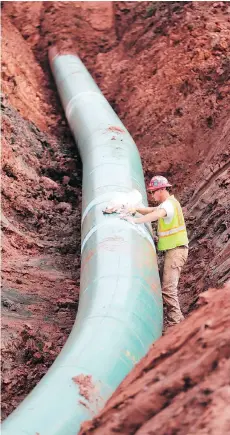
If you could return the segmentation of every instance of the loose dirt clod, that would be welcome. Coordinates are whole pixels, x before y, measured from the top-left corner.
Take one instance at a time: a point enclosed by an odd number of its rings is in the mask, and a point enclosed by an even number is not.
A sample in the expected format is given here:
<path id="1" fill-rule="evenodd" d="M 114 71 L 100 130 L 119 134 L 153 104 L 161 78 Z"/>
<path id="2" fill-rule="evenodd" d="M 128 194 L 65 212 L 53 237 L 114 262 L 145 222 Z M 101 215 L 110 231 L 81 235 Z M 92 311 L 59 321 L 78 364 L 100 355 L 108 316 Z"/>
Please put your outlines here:
<path id="1" fill-rule="evenodd" d="M 84 397 L 86 400 L 90 402 L 92 399 L 92 395 L 95 389 L 95 387 L 93 384 L 92 380 L 92 376 L 88 375 L 84 375 L 82 374 L 72 378 L 75 384 L 76 383 L 79 387 L 79 391 L 80 395 Z"/>

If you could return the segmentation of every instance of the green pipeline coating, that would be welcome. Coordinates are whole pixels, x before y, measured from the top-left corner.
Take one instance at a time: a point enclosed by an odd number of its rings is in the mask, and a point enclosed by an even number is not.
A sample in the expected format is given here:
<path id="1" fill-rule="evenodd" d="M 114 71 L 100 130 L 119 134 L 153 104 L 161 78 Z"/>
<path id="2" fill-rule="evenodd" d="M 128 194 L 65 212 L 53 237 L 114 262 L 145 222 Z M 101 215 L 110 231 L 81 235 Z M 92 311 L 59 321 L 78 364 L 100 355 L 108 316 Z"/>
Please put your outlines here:
<path id="1" fill-rule="evenodd" d="M 136 364 L 148 351 L 152 343 L 161 336 L 163 321 L 162 299 L 155 247 L 149 226 L 132 224 L 119 218 L 118 214 L 106 215 L 101 213 L 116 192 L 129 192 L 135 188 L 142 194 L 143 202 L 147 206 L 147 199 L 141 161 L 137 148 L 131 136 L 111 107 L 79 58 L 71 54 L 60 54 L 51 49 L 49 54 L 50 64 L 64 110 L 83 162 L 83 187 L 81 281 L 79 309 L 73 329 L 64 347 L 51 368 L 35 388 L 11 415 L 2 424 L 2 435 L 76 435 L 83 421 L 91 419 L 101 409 L 120 383 Z"/>

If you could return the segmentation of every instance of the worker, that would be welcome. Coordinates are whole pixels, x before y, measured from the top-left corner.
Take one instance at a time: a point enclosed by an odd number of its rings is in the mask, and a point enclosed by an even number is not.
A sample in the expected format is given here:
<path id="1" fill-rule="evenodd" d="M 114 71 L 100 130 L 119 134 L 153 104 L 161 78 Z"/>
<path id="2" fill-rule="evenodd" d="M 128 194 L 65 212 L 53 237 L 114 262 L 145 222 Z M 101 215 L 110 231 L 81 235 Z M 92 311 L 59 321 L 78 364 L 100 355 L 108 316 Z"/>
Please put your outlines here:
<path id="1" fill-rule="evenodd" d="M 152 194 L 155 201 L 160 204 L 158 207 L 150 207 L 140 208 L 129 210 L 132 212 L 138 212 L 144 216 L 138 217 L 134 217 L 126 216 L 122 218 L 136 224 L 141 224 L 151 222 L 158 221 L 157 235 L 158 239 L 157 247 L 159 251 L 164 251 L 164 264 L 162 284 L 162 293 L 167 315 L 166 322 L 168 327 L 175 325 L 184 319 L 180 306 L 178 296 L 178 290 L 177 288 L 182 268 L 186 262 L 188 255 L 188 238 L 183 214 L 181 206 L 178 200 L 166 189 L 172 186 L 164 176 L 154 176 L 151 180 L 147 190 Z"/>

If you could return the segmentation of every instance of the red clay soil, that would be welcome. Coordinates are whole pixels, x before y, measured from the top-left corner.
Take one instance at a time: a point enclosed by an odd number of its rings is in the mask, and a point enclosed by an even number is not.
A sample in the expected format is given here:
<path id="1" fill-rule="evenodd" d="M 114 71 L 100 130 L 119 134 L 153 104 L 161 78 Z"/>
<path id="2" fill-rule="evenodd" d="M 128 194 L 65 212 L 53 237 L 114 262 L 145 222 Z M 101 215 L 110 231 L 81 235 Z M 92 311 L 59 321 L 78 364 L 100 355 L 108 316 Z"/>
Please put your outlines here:
<path id="1" fill-rule="evenodd" d="M 81 164 L 64 116 L 48 64 L 47 49 L 52 44 L 64 52 L 77 52 L 80 56 L 138 145 L 147 181 L 157 172 L 170 178 L 184 207 L 190 238 L 190 255 L 180 283 L 180 299 L 184 314 L 190 318 L 156 343 L 148 355 L 122 385 L 101 416 L 81 433 L 109 433 L 111 426 L 122 433 L 157 434 L 224 434 L 226 426 L 219 427 L 224 407 L 229 400 L 227 337 L 229 306 L 229 292 L 225 290 L 211 291 L 209 304 L 193 312 L 199 294 L 210 287 L 221 287 L 230 277 L 229 211 L 230 86 L 230 9 L 227 2 L 4 2 L 2 6 L 2 202 L 3 213 L 2 312 L 2 417 L 6 417 L 39 381 L 62 347 L 73 325 L 78 303 L 80 262 Z"/>

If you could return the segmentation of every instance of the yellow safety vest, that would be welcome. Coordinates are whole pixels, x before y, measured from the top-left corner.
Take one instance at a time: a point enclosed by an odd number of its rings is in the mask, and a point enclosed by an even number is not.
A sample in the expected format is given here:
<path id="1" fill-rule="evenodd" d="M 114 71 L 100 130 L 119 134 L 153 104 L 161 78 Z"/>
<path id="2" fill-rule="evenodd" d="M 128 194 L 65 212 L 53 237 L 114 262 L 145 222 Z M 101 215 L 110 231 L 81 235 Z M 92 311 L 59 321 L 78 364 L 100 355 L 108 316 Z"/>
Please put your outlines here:
<path id="1" fill-rule="evenodd" d="M 169 224 L 165 224 L 164 218 L 160 218 L 158 221 L 158 239 L 159 237 L 158 244 L 158 250 L 163 251 L 175 248 L 179 246 L 188 245 L 188 240 L 186 228 L 183 214 L 182 209 L 178 200 L 172 195 L 167 199 L 171 201 L 174 208 L 174 214 L 173 218 Z"/>

